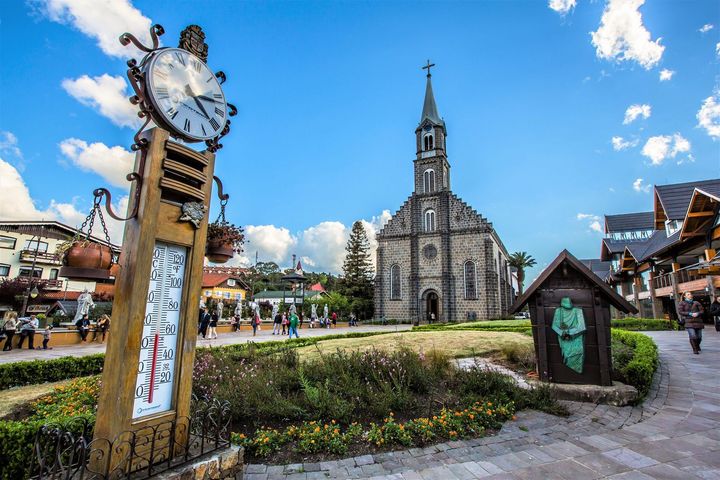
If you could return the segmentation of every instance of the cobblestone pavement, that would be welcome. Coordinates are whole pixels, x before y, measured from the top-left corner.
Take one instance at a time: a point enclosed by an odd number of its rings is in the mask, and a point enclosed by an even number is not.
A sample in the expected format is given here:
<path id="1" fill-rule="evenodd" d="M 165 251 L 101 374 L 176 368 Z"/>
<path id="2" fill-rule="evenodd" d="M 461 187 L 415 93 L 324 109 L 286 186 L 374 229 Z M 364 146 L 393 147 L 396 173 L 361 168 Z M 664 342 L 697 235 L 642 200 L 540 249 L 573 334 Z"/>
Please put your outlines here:
<path id="1" fill-rule="evenodd" d="M 90 342 L 83 344 L 58 346 L 48 350 L 40 350 L 16 349 L 6 352 L 0 352 L 0 364 L 28 360 L 57 358 L 67 356 L 83 356 L 105 352 L 106 344 Z M 257 332 L 257 336 L 253 337 L 251 330 L 219 334 L 219 338 L 213 340 L 198 338 L 197 346 L 215 346 L 245 343 L 251 341 L 260 342 L 287 339 L 287 336 L 272 336 L 272 326 L 263 326 L 262 330 Z M 385 332 L 406 331 L 410 329 L 411 325 L 385 326 L 376 326 L 340 327 L 328 329 L 315 328 L 311 329 L 306 326 L 299 331 L 300 337 L 310 337 L 360 332 L 385 331 Z"/>
<path id="2" fill-rule="evenodd" d="M 538 479 L 557 479 L 576 480 L 602 478 L 625 479 L 720 479 L 720 334 L 706 328 L 702 354 L 693 356 L 685 332 L 647 332 L 658 344 L 661 354 L 661 365 L 654 379 L 650 393 L 641 407 L 623 407 L 567 402 L 572 414 L 567 418 L 560 418 L 534 411 L 519 412 L 517 421 L 507 423 L 497 436 L 444 443 L 426 448 L 418 448 L 327 462 L 286 465 L 247 465 L 244 480 L 300 479 L 304 480 L 364 478 L 398 480 Z"/>

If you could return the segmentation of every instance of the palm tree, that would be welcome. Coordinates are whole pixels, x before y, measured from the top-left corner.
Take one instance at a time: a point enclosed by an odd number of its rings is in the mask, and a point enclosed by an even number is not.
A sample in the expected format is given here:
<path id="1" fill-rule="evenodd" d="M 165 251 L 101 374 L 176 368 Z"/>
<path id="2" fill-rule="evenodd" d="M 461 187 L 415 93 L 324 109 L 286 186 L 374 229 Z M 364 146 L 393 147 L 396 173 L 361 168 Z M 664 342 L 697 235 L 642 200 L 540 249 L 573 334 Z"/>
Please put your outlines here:
<path id="1" fill-rule="evenodd" d="M 523 292 L 523 284 L 525 276 L 525 268 L 530 268 L 536 266 L 536 260 L 526 252 L 522 251 L 523 252 L 515 252 L 510 255 L 509 262 L 510 266 L 515 267 L 517 270 L 519 293 L 519 297 Z"/>

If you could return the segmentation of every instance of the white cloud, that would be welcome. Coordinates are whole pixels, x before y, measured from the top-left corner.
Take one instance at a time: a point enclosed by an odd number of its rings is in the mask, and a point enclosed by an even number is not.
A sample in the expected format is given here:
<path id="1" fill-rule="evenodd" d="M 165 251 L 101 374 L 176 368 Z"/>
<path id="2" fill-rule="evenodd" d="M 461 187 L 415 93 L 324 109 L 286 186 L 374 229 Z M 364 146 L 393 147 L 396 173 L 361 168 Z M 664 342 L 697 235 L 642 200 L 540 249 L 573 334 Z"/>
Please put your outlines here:
<path id="1" fill-rule="evenodd" d="M 666 69 L 662 69 L 660 72 L 659 77 L 660 81 L 670 81 L 676 72 L 672 70 Z"/>
<path id="2" fill-rule="evenodd" d="M 151 46 L 149 31 L 152 23 L 150 19 L 145 16 L 127 0 L 32 0 L 39 12 L 50 20 L 55 22 L 72 26 L 87 36 L 96 40 L 99 48 L 107 55 L 117 57 L 136 57 L 144 55 L 132 45 L 126 46 L 121 45 L 118 39 L 120 35 L 126 32 L 133 34 L 143 44 Z"/>
<path id="3" fill-rule="evenodd" d="M 611 140 L 614 150 L 619 151 L 624 150 L 628 148 L 637 146 L 638 142 L 638 139 L 632 140 L 626 140 L 619 136 L 614 136 Z"/>
<path id="4" fill-rule="evenodd" d="M 714 25 L 710 24 L 706 24 L 702 26 L 698 31 L 702 33 L 706 33 L 714 28 Z"/>
<path id="5" fill-rule="evenodd" d="M 715 49 L 716 51 L 716 55 L 720 56 L 720 43 L 719 41 L 716 45 Z"/>
<path id="6" fill-rule="evenodd" d="M 99 142 L 89 144 L 85 141 L 74 138 L 70 138 L 62 141 L 59 145 L 61 151 L 74 165 L 85 171 L 91 171 L 101 176 L 112 185 L 126 189 L 129 189 L 130 184 L 125 177 L 133 171 L 135 154 L 130 152 L 119 146 L 109 147 Z"/>
<path id="7" fill-rule="evenodd" d="M 117 125 L 123 127 L 136 128 L 142 123 L 137 115 L 138 107 L 131 104 L 128 99 L 130 95 L 126 80 L 120 76 L 111 76 L 106 74 L 96 77 L 91 77 L 84 75 L 76 79 L 66 79 L 62 81 L 62 86 L 65 91 L 81 103 L 94 109 Z"/>
<path id="8" fill-rule="evenodd" d="M 596 54 L 599 58 L 618 61 L 635 61 L 646 69 L 652 68 L 661 60 L 665 47 L 660 44 L 660 38 L 653 41 L 650 33 L 643 24 L 639 8 L 644 4 L 644 0 L 609 0 L 602 15 L 600 26 L 596 32 L 591 32 L 592 42 L 596 49 Z"/>
<path id="9" fill-rule="evenodd" d="M 7 131 L 0 131 L 0 154 L 4 154 L 9 155 L 21 160 L 24 157 L 18 145 L 18 140 L 16 136 L 11 132 Z"/>
<path id="10" fill-rule="evenodd" d="M 549 0 L 548 5 L 551 9 L 562 15 L 564 15 L 568 13 L 575 8 L 576 4 L 576 0 Z"/>
<path id="11" fill-rule="evenodd" d="M 720 138 L 720 90 L 709 97 L 705 99 L 700 109 L 697 113 L 696 117 L 698 121 L 698 126 L 703 127 L 711 138 L 715 139 Z"/>
<path id="12" fill-rule="evenodd" d="M 633 104 L 626 109 L 625 116 L 622 124 L 628 124 L 632 122 L 641 116 L 645 119 L 649 118 L 651 115 L 651 106 L 647 104 Z"/>
<path id="13" fill-rule="evenodd" d="M 633 183 L 633 188 L 636 192 L 649 193 L 652 187 L 650 184 L 644 184 L 644 179 L 640 178 L 637 178 Z"/>
<path id="14" fill-rule="evenodd" d="M 247 241 L 245 245 L 245 255 L 234 259 L 237 264 L 247 265 L 254 262 L 256 251 L 260 261 L 274 261 L 284 268 L 289 266 L 291 254 L 298 254 L 303 266 L 314 271 L 323 271 L 337 273 L 341 273 L 345 255 L 345 248 L 352 228 L 337 221 L 324 221 L 293 234 L 286 228 L 273 225 L 249 226 L 244 227 Z M 377 243 L 375 236 L 391 217 L 389 210 L 384 210 L 380 215 L 374 216 L 369 220 L 361 220 L 370 244 L 371 261 L 374 268 Z"/>
<path id="15" fill-rule="evenodd" d="M 86 209 L 79 209 L 74 201 L 70 203 L 59 202 L 53 198 L 46 209 L 39 209 L 32 197 L 29 190 L 18 170 L 0 157 L 0 218 L 7 220 L 36 220 L 59 221 L 73 227 L 79 227 L 91 208 L 91 202 L 88 202 Z M 114 220 L 106 214 L 104 215 L 112 241 L 117 244 L 121 243 L 124 225 Z M 128 197 L 124 195 L 113 209 L 122 215 L 127 211 Z M 93 234 L 102 238 L 102 232 L 96 222 L 96 230 Z"/>
<path id="16" fill-rule="evenodd" d="M 650 159 L 652 165 L 661 165 L 667 158 L 675 158 L 680 153 L 686 153 L 690 151 L 691 145 L 689 141 L 683 137 L 678 133 L 671 135 L 649 137 L 642 150 L 642 154 Z"/>
<path id="17" fill-rule="evenodd" d="M 604 229 L 601 223 L 601 217 L 597 215 L 593 214 L 583 213 L 578 213 L 575 218 L 579 221 L 587 221 L 587 227 L 592 231 L 600 233 L 603 233 Z"/>

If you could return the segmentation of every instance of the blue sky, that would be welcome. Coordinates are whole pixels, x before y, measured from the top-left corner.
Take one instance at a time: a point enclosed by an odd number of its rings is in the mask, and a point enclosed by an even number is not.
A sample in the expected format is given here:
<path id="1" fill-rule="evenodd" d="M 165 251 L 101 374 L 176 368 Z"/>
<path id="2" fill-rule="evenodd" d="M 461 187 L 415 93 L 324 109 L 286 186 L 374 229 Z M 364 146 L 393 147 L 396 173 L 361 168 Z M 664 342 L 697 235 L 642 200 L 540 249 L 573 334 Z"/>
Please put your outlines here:
<path id="1" fill-rule="evenodd" d="M 720 177 L 720 9 L 716 1 L 606 1 L 568 0 L 505 2 L 331 2 L 133 1 L 97 2 L 93 10 L 81 9 L 79 0 L 0 3 L 2 54 L 0 100 L 0 218 L 55 218 L 76 225 L 88 211 L 93 187 L 109 184 L 116 198 L 128 193 L 121 180 L 129 164 L 134 110 L 122 97 L 129 95 L 124 78 L 128 52 L 113 40 L 125 30 L 142 36 L 151 22 L 164 25 L 163 45 L 175 47 L 180 30 L 190 23 L 202 25 L 210 45 L 209 66 L 227 73 L 226 97 L 240 109 L 215 169 L 231 194 L 227 217 L 248 230 L 247 257 L 288 264 L 292 252 L 304 258 L 309 269 L 338 270 L 351 222 L 363 218 L 370 234 L 411 194 L 415 134 L 426 82 L 420 66 L 429 58 L 434 62 L 433 83 L 439 110 L 447 123 L 452 190 L 493 223 L 509 251 L 526 250 L 544 266 L 566 247 L 578 257 L 598 257 L 601 235 L 594 224 L 602 215 L 652 209 L 650 185 Z M 114 239 L 122 227 L 113 226 Z"/>

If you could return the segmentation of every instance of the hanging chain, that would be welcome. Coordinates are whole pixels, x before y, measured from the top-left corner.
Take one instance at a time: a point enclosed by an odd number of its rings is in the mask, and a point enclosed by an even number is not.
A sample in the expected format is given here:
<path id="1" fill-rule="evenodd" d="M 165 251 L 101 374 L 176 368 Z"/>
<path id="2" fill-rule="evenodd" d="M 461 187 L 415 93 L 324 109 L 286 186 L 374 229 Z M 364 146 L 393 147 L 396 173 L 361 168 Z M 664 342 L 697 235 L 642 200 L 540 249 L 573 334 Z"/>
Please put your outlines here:
<path id="1" fill-rule="evenodd" d="M 112 245 L 106 223 L 100 206 L 101 196 L 96 196 L 93 202 L 93 206 L 90 212 L 74 235 L 73 240 L 74 242 L 80 240 L 81 236 L 84 236 L 85 241 L 89 240 L 93 229 L 96 215 L 99 219 L 107 245 L 112 249 L 111 245 Z M 111 264 L 114 263 L 114 259 L 111 255 Z M 87 231 L 84 230 L 87 226 Z"/>
<path id="2" fill-rule="evenodd" d="M 228 201 L 228 199 L 222 199 L 220 203 L 220 212 L 217 219 L 216 219 L 215 223 L 219 224 L 223 224 L 227 223 L 225 216 L 225 207 Z"/>

